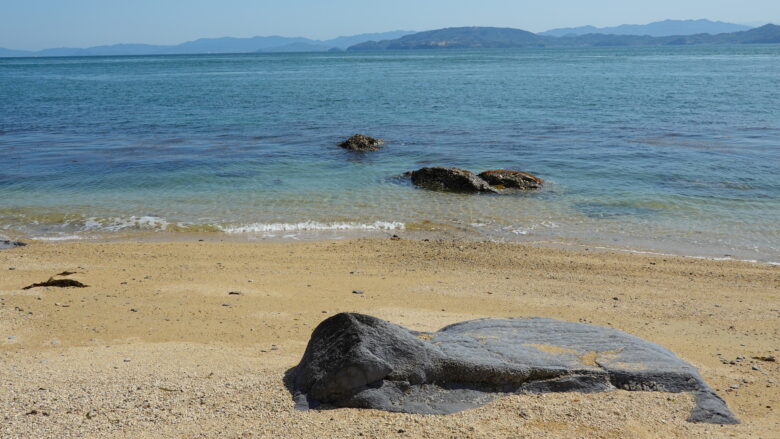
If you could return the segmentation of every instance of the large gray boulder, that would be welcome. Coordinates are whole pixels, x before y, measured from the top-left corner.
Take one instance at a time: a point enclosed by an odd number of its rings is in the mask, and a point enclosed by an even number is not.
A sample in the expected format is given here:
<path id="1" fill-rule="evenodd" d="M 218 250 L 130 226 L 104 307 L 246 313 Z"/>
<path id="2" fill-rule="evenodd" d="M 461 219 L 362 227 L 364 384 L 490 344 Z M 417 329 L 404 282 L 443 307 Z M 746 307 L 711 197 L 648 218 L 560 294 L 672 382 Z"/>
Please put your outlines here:
<path id="1" fill-rule="evenodd" d="M 460 192 L 466 193 L 489 192 L 494 193 L 498 191 L 492 187 L 485 181 L 470 171 L 457 168 L 447 167 L 428 167 L 410 172 L 412 184 L 428 189 L 441 191 Z"/>
<path id="2" fill-rule="evenodd" d="M 501 394 L 517 393 L 572 392 L 593 393 L 617 389 L 671 392 L 690 392 L 696 396 L 696 405 L 688 421 L 721 424 L 734 424 L 739 422 L 729 410 L 724 401 L 707 386 L 694 367 L 682 361 L 665 348 L 616 330 L 589 325 L 538 318 L 497 320 L 486 319 L 454 324 L 434 333 L 419 333 L 367 315 L 345 313 L 328 318 L 316 328 L 300 363 L 291 374 L 291 385 L 297 408 L 307 409 L 321 406 L 361 408 L 421 414 L 448 414 L 483 405 Z"/>

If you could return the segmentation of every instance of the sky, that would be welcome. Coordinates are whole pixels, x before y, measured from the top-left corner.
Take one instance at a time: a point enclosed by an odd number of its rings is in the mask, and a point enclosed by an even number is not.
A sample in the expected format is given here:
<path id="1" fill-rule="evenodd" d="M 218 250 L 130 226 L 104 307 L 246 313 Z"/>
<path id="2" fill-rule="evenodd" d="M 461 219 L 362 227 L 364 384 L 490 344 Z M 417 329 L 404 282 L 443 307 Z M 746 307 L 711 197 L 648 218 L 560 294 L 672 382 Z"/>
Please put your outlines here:
<path id="1" fill-rule="evenodd" d="M 511 27 L 537 32 L 553 28 L 585 25 L 608 26 L 623 24 L 643 24 L 664 19 L 707 19 L 749 24 L 773 22 L 780 25 L 780 0 L 655 0 L 638 2 L 634 0 L 290 0 L 0 0 L 0 47 L 30 50 L 57 47 L 82 47 L 121 43 L 175 44 L 194 39 L 226 36 L 243 37 L 274 35 L 328 39 L 336 36 L 395 30 L 426 30 L 456 26 L 490 26 Z"/>

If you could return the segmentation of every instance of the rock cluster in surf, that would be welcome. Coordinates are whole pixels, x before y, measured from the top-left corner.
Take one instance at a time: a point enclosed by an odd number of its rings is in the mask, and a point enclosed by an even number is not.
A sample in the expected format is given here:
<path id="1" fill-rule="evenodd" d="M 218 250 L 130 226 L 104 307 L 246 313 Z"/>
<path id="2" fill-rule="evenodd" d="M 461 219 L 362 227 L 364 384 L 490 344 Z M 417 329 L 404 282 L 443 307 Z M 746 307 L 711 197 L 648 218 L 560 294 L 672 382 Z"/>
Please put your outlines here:
<path id="1" fill-rule="evenodd" d="M 409 173 L 413 184 L 423 188 L 440 191 L 471 193 L 485 192 L 490 193 L 501 193 L 505 190 L 528 190 L 542 188 L 543 180 L 528 173 L 508 170 L 497 170 L 485 171 L 478 175 L 466 170 L 450 167 L 426 167 Z"/>
<path id="2" fill-rule="evenodd" d="M 464 192 L 487 192 L 496 193 L 497 191 L 484 180 L 469 171 L 457 168 L 433 167 L 428 167 L 411 172 L 411 179 L 413 184 L 427 189 L 443 191 Z"/>
<path id="3" fill-rule="evenodd" d="M 542 179 L 525 172 L 506 170 L 492 170 L 481 172 L 478 176 L 494 187 L 499 188 L 518 189 L 523 190 L 538 189 L 542 187 L 544 183 Z"/>
<path id="4" fill-rule="evenodd" d="M 414 171 L 408 172 L 404 175 L 410 176 L 414 185 L 431 190 L 467 193 L 502 193 L 506 190 L 526 190 L 539 189 L 545 184 L 543 180 L 528 173 L 511 170 L 489 170 L 476 175 L 470 171 L 453 167 L 427 167 Z M 340 147 L 357 152 L 367 152 L 379 150 L 384 143 L 382 139 L 375 138 L 361 134 L 357 134 L 339 144 Z"/>
<path id="5" fill-rule="evenodd" d="M 589 325 L 538 318 L 497 320 L 486 319 L 454 324 L 434 333 L 415 332 L 368 315 L 345 313 L 328 318 L 315 329 L 300 364 L 290 372 L 288 383 L 299 409 L 326 407 L 344 407 L 427 414 L 449 414 L 483 405 L 501 394 L 521 393 L 574 392 L 591 393 L 617 389 L 670 392 L 689 392 L 695 396 L 696 404 L 688 421 L 718 424 L 739 423 L 723 401 L 702 379 L 695 368 L 681 360 L 665 348 L 616 330 Z"/>

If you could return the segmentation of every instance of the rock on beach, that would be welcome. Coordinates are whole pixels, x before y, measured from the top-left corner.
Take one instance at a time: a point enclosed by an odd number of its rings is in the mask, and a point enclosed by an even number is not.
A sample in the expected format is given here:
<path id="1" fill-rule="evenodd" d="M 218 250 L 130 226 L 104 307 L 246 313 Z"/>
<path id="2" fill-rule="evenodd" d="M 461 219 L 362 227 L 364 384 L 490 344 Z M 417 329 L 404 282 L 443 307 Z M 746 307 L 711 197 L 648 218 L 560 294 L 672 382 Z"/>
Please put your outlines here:
<path id="1" fill-rule="evenodd" d="M 717 424 L 735 424 L 739 422 L 723 401 L 703 380 L 696 369 L 663 347 L 613 329 L 541 318 L 507 319 L 482 319 L 450 325 L 435 333 L 415 332 L 368 315 L 343 313 L 325 320 L 314 331 L 301 362 L 291 373 L 291 389 L 298 409 L 316 408 L 321 406 L 375 409 L 393 412 L 428 414 L 449 414 L 483 405 L 501 394 L 567 392 L 595 393 L 621 389 L 632 391 L 688 392 L 695 396 L 696 404 L 688 421 Z"/>

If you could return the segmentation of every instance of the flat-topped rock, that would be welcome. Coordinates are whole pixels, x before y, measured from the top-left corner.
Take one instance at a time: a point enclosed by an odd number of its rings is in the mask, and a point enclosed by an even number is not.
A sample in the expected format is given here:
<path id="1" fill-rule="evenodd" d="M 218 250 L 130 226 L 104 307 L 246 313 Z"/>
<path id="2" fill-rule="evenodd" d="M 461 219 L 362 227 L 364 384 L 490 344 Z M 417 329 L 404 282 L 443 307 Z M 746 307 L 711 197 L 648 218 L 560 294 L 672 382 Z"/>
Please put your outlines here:
<path id="1" fill-rule="evenodd" d="M 297 408 L 304 409 L 324 406 L 375 409 L 396 412 L 428 414 L 449 414 L 483 405 L 501 394 L 521 393 L 570 392 L 594 393 L 617 389 L 670 392 L 688 392 L 696 396 L 696 405 L 688 421 L 721 424 L 739 423 L 723 400 L 710 389 L 694 368 L 663 347 L 613 329 L 541 318 L 515 319 L 486 319 L 454 324 L 434 333 L 415 332 L 371 316 L 345 313 L 327 319 L 316 328 L 300 363 L 292 373 L 291 384 Z"/>
<path id="2" fill-rule="evenodd" d="M 525 190 L 538 189 L 542 187 L 544 183 L 542 179 L 525 172 L 506 170 L 489 170 L 479 174 L 478 176 L 494 187 Z"/>
<path id="3" fill-rule="evenodd" d="M 375 138 L 361 134 L 356 134 L 338 145 L 343 148 L 355 151 L 365 152 L 368 151 L 374 151 L 380 149 L 384 142 L 382 139 Z"/>
<path id="4" fill-rule="evenodd" d="M 487 192 L 496 193 L 496 189 L 492 188 L 488 183 L 470 171 L 451 167 L 426 167 L 410 173 L 413 184 L 430 190 L 468 193 Z"/>

